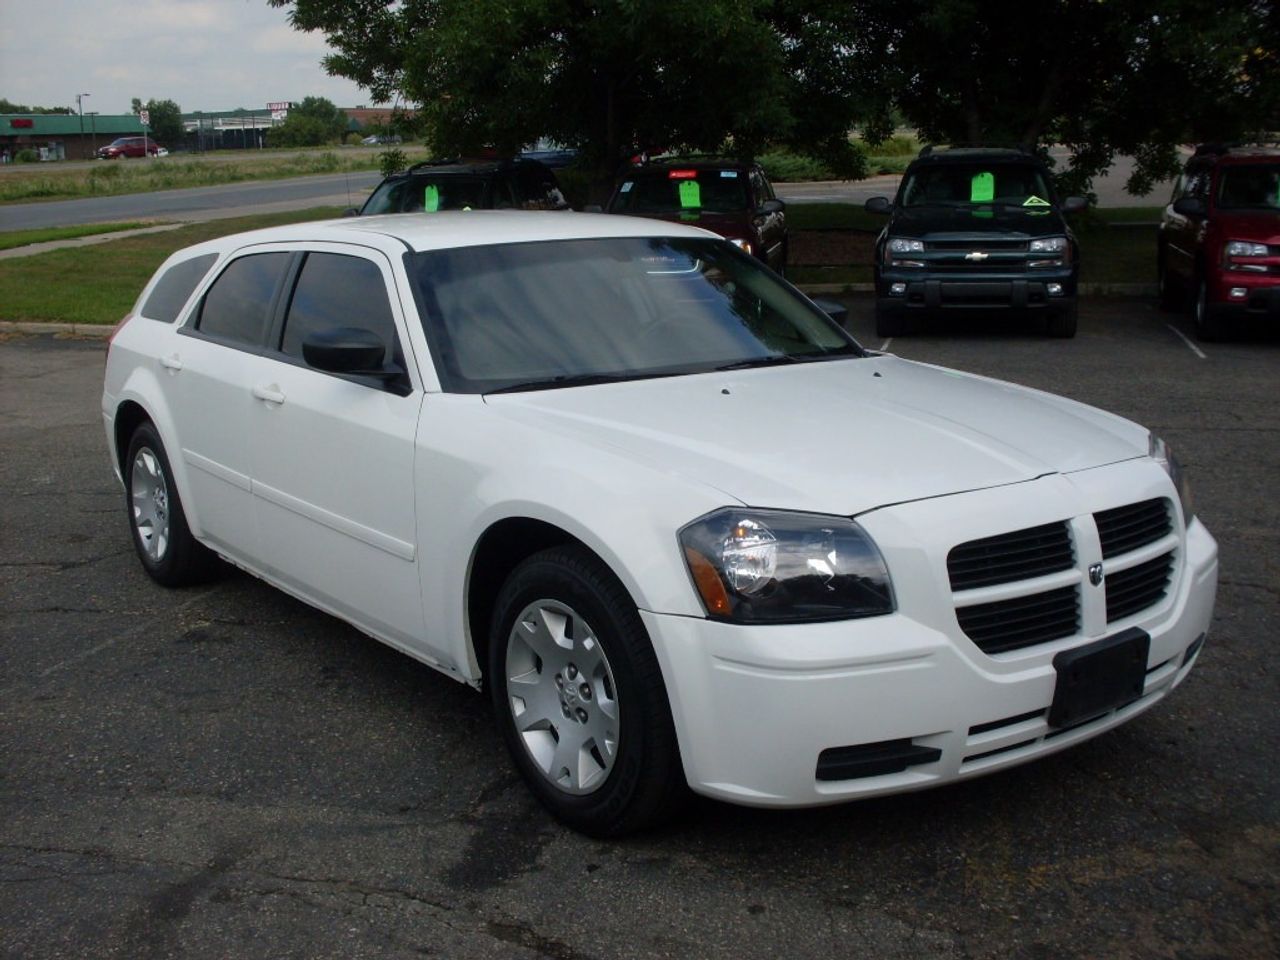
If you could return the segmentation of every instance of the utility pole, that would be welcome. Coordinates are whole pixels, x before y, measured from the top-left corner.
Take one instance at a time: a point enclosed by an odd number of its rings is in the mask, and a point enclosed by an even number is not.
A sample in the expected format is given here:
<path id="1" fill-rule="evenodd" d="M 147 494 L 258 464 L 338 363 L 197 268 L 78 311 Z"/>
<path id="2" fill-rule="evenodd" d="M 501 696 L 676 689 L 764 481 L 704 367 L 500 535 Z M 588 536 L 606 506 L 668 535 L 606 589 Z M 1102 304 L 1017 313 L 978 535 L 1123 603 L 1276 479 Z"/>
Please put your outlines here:
<path id="1" fill-rule="evenodd" d="M 76 98 L 77 106 L 79 114 L 80 136 L 80 146 L 83 147 L 83 136 L 84 132 L 83 123 L 84 115 L 82 103 L 82 99 L 91 95 L 88 93 L 77 93 Z M 93 158 L 93 153 L 91 153 L 89 158 Z"/>

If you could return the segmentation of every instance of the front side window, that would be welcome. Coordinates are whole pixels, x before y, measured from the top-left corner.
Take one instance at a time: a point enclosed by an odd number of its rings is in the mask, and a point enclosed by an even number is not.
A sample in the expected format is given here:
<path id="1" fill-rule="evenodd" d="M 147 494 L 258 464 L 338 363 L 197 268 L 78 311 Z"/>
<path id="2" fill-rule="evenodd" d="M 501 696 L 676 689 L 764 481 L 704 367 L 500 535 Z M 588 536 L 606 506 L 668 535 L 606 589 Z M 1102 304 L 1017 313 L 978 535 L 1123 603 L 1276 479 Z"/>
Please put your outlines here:
<path id="1" fill-rule="evenodd" d="M 166 323 L 175 323 L 181 309 L 217 259 L 217 254 L 211 253 L 186 260 L 171 266 L 158 281 L 139 312 L 141 316 Z"/>
<path id="2" fill-rule="evenodd" d="M 397 354 L 395 325 L 382 274 L 375 262 L 359 257 L 327 253 L 308 253 L 291 297 L 280 346 L 281 353 L 304 362 L 302 345 L 309 334 L 338 327 L 353 327 L 367 329 L 378 335 L 386 347 L 385 359 L 390 360 Z"/>
<path id="3" fill-rule="evenodd" d="M 406 254 L 406 267 L 413 280 L 423 323 L 442 382 L 449 391 L 468 393 L 570 386 L 576 383 L 697 373 L 723 369 L 863 356 L 858 345 L 823 313 L 726 241 L 679 238 L 612 238 L 494 245 Z"/>
<path id="4" fill-rule="evenodd" d="M 1217 196 L 1217 205 L 1220 209 L 1280 211 L 1280 162 L 1272 164 L 1256 164 L 1225 166 L 1219 172 Z"/>
<path id="5" fill-rule="evenodd" d="M 946 163 L 919 167 L 906 175 L 901 194 L 903 206 L 946 206 L 967 207 L 977 205 L 1001 205 L 1033 208 L 1050 206 L 1051 195 L 1041 171 L 1032 164 Z"/>
<path id="6" fill-rule="evenodd" d="M 632 214 L 667 214 L 687 212 L 694 214 L 701 212 L 726 213 L 740 212 L 748 208 L 747 176 L 742 171 L 725 169 L 671 168 L 638 171 L 622 182 L 612 203 L 611 212 L 624 212 Z"/>
<path id="7" fill-rule="evenodd" d="M 274 252 L 244 256 L 230 262 L 206 293 L 200 308 L 196 328 L 204 335 L 233 344 L 256 348 L 262 345 L 269 322 L 274 297 L 292 255 L 288 253 Z"/>

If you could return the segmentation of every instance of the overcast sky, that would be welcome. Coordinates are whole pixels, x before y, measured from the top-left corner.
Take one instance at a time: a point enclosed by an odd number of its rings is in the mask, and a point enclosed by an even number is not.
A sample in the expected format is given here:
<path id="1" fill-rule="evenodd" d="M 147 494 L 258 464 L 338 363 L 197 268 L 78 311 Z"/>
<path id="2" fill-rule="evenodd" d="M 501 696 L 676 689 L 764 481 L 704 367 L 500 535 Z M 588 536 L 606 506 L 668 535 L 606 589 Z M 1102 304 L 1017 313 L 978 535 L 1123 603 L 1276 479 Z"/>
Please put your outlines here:
<path id="1" fill-rule="evenodd" d="M 26 105 L 75 107 L 76 93 L 89 93 L 83 109 L 111 115 L 129 112 L 131 98 L 175 100 L 184 111 L 264 107 L 268 101 L 300 100 L 307 95 L 325 96 L 339 106 L 372 105 L 366 92 L 350 81 L 327 76 L 319 62 L 327 50 L 323 35 L 302 33 L 289 27 L 285 10 L 272 8 L 262 0 L 0 0 L 0 96 Z"/>

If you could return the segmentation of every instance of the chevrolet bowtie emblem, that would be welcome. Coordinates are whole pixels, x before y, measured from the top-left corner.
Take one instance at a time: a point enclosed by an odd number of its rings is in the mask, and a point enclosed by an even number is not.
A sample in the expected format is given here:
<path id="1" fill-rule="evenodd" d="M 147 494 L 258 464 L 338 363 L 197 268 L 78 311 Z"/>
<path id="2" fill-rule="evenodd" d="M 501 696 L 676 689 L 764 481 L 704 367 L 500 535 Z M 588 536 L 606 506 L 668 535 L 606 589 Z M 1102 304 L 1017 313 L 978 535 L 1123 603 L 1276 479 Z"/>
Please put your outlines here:
<path id="1" fill-rule="evenodd" d="M 974 251 L 965 255 L 965 260 L 981 262 L 988 258 L 989 254 L 979 251 Z"/>

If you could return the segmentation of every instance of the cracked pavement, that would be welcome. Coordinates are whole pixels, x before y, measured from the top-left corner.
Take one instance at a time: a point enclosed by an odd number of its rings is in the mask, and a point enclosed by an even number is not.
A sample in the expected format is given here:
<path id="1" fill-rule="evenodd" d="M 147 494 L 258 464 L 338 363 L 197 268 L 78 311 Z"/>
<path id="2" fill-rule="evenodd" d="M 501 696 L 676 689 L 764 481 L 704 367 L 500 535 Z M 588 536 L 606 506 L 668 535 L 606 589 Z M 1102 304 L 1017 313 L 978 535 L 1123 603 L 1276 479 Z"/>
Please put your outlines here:
<path id="1" fill-rule="evenodd" d="M 1083 303 L 1079 338 L 1054 342 L 1007 324 L 894 340 L 894 352 L 1053 390 L 1134 418 L 1169 438 L 1190 473 L 1199 511 L 1221 544 L 1222 576 L 1213 631 L 1192 677 L 1161 705 L 1117 731 L 1034 764 L 951 788 L 812 811 L 763 812 L 698 801 L 680 824 L 616 844 L 581 838 L 548 819 L 513 773 L 482 697 L 237 571 L 196 590 L 166 591 L 146 579 L 130 548 L 121 492 L 109 469 L 98 405 L 103 343 L 15 336 L 0 344 L 0 832 L 0 956 L 29 958 L 300 957 L 689 958 L 1227 958 L 1274 957 L 1280 949 L 1280 794 L 1275 661 L 1280 564 L 1280 337 L 1206 345 L 1202 361 L 1166 328 L 1171 319 L 1137 300 Z M 869 300 L 853 300 L 852 329 L 874 348 Z"/>

